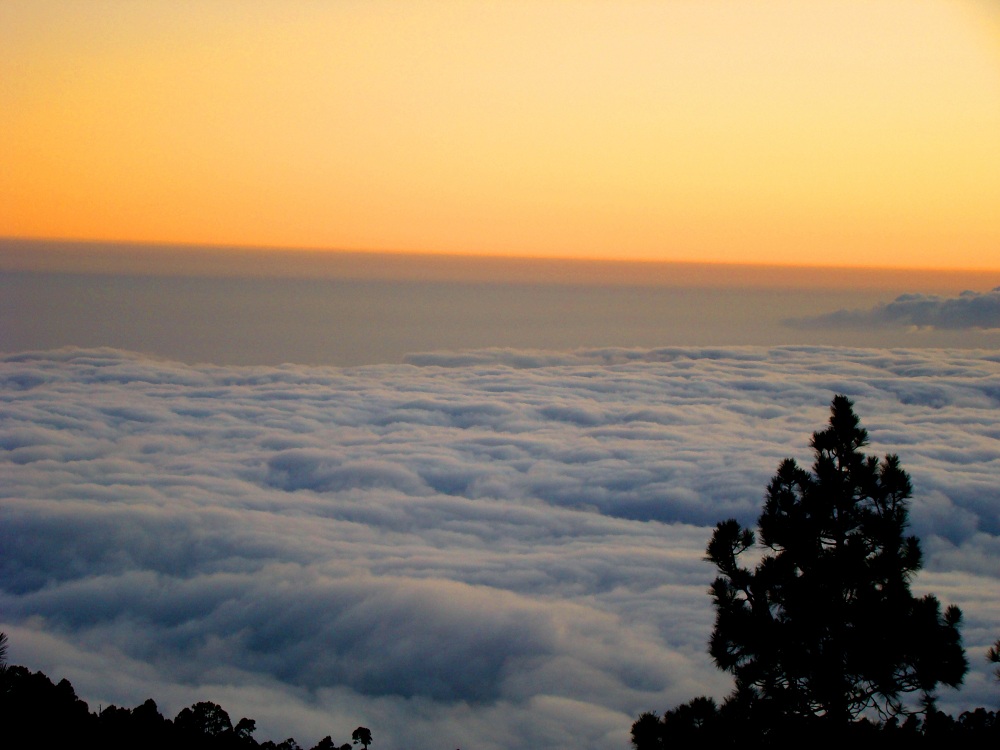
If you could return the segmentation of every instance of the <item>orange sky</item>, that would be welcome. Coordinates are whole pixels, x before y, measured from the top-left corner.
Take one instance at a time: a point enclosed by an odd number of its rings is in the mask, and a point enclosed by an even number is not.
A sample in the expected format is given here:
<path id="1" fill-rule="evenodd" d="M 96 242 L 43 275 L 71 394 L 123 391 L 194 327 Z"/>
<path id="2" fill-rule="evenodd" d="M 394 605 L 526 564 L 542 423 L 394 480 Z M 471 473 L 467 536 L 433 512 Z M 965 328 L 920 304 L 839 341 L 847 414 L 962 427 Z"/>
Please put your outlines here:
<path id="1" fill-rule="evenodd" d="M 3 0 L 0 17 L 0 235 L 271 246 L 600 258 L 1000 269 L 1000 5 L 992 0 L 569 2 L 171 2 Z"/>

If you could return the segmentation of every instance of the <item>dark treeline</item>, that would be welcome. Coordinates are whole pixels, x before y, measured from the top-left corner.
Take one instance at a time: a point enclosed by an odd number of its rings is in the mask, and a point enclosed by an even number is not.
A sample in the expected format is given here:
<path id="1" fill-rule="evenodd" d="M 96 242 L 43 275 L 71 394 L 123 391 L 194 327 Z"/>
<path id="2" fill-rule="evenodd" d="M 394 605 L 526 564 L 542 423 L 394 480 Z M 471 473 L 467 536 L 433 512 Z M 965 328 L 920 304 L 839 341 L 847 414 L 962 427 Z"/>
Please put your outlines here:
<path id="1" fill-rule="evenodd" d="M 190 750 L 237 750 L 250 748 L 268 750 L 303 750 L 292 737 L 278 743 L 269 740 L 260 743 L 253 737 L 257 725 L 253 719 L 242 718 L 234 726 L 226 710 L 213 702 L 199 702 L 180 711 L 173 720 L 163 717 L 152 698 L 132 709 L 109 706 L 98 712 L 91 712 L 87 703 L 79 698 L 70 682 L 64 678 L 56 685 L 42 672 L 32 672 L 24 666 L 0 666 L 0 736 L 5 747 L 99 747 L 105 750 L 144 748 L 155 750 L 170 748 L 186 748 Z M 338 744 L 328 735 L 316 744 L 311 750 L 353 750 L 350 742 Z M 353 733 L 354 742 L 366 748 L 372 741 L 370 730 L 359 726 Z"/>
<path id="2" fill-rule="evenodd" d="M 700 697 L 667 711 L 661 718 L 654 712 L 643 713 L 633 725 L 631 731 L 632 743 L 637 750 L 660 750 L 689 747 L 732 748 L 747 750 L 817 746 L 824 747 L 842 746 L 853 748 L 904 748 L 915 750 L 928 750 L 940 748 L 961 748 L 965 750 L 994 750 L 1000 746 L 1000 715 L 980 707 L 955 717 L 930 707 L 922 711 L 922 717 L 912 713 L 901 722 L 897 716 L 881 722 L 863 718 L 844 724 L 821 717 L 795 719 L 783 716 L 777 721 L 768 721 L 729 701 L 719 707 L 712 698 Z"/>

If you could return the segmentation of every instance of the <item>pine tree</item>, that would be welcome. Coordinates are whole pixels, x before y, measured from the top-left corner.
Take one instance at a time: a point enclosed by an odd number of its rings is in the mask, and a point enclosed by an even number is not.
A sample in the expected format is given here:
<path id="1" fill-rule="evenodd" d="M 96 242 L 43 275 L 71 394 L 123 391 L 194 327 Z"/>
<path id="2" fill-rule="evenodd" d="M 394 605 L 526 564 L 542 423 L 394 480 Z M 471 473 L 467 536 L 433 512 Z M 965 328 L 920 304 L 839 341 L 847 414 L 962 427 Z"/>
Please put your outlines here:
<path id="1" fill-rule="evenodd" d="M 943 612 L 935 596 L 914 597 L 909 581 L 922 565 L 918 539 L 905 535 L 912 483 L 894 455 L 879 458 L 862 454 L 868 438 L 845 395 L 833 399 L 828 427 L 814 434 L 811 444 L 816 459 L 810 474 L 790 458 L 783 461 L 768 486 L 757 534 L 731 519 L 718 524 L 708 546 L 707 559 L 716 565 L 719 574 L 711 589 L 717 616 L 708 649 L 718 667 L 735 675 L 735 691 L 730 700 L 763 726 L 778 721 L 824 717 L 842 726 L 867 710 L 884 718 L 907 712 L 905 696 L 918 690 L 928 697 L 939 683 L 957 687 L 968 668 L 958 631 L 962 612 L 952 605 Z M 743 555 L 759 561 L 751 568 L 739 564 Z"/>

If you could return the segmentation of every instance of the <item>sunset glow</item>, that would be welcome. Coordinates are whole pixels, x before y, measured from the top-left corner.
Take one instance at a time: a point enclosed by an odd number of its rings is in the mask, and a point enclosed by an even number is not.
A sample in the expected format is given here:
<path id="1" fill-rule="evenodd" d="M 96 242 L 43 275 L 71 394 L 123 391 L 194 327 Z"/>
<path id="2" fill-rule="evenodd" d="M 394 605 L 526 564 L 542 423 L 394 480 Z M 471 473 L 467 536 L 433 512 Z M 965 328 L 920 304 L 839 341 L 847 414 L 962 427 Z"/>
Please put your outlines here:
<path id="1" fill-rule="evenodd" d="M 966 1 L 609 2 L 77 3 L 10 0 L 0 5 L 0 236 L 500 255 L 791 264 L 1000 269 L 1000 14 L 995 3 Z"/>

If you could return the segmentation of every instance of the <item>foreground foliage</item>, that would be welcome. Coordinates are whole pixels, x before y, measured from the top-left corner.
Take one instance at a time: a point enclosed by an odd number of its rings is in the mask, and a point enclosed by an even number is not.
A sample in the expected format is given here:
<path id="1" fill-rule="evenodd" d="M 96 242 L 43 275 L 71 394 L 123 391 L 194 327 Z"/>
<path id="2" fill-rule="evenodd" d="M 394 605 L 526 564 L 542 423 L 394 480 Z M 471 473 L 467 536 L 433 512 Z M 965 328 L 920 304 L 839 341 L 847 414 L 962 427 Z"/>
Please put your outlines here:
<path id="1" fill-rule="evenodd" d="M 862 453 L 868 437 L 846 396 L 835 396 L 827 428 L 813 434 L 811 444 L 815 458 L 811 473 L 786 458 L 768 485 L 756 533 L 732 519 L 718 523 L 705 553 L 719 573 L 710 590 L 717 615 L 708 648 L 717 667 L 734 675 L 735 689 L 720 708 L 711 698 L 697 698 L 666 713 L 662 718 L 643 713 L 632 727 L 632 742 L 640 750 L 648 750 L 696 741 L 745 747 L 778 747 L 801 741 L 830 739 L 865 744 L 958 739 L 997 738 L 997 716 L 981 708 L 955 719 L 934 710 L 933 692 L 939 684 L 958 687 L 969 667 L 958 632 L 962 613 L 954 605 L 943 610 L 935 596 L 914 597 L 909 583 L 922 564 L 917 537 L 906 535 L 911 481 L 894 454 L 881 459 Z M 909 696 L 919 697 L 923 710 L 915 710 Z"/>
<path id="2" fill-rule="evenodd" d="M 980 707 L 963 713 L 956 718 L 930 708 L 921 719 L 911 714 L 902 723 L 895 717 L 884 722 L 875 722 L 864 718 L 847 724 L 836 724 L 824 718 L 788 719 L 771 723 L 762 723 L 729 702 L 719 706 L 710 698 L 700 697 L 668 711 L 661 718 L 654 712 L 643 713 L 632 726 L 631 737 L 635 750 L 661 750 L 688 747 L 731 748 L 747 750 L 815 745 L 824 747 L 848 744 L 854 748 L 906 748 L 916 750 L 944 748 L 961 748 L 965 750 L 994 750 L 1000 746 L 1000 714 Z"/>
<path id="3" fill-rule="evenodd" d="M 784 460 L 769 485 L 758 525 L 759 537 L 732 519 L 718 524 L 706 552 L 720 573 L 711 587 L 717 617 L 708 649 L 718 667 L 735 675 L 735 700 L 780 719 L 802 719 L 821 716 L 842 724 L 869 710 L 885 720 L 906 711 L 902 698 L 913 691 L 928 694 L 939 684 L 959 686 L 968 668 L 958 629 L 962 613 L 954 605 L 943 611 L 935 596 L 914 597 L 908 583 L 922 564 L 918 538 L 906 535 L 911 482 L 894 454 L 880 459 L 862 453 L 868 437 L 846 396 L 835 397 L 827 429 L 812 434 L 815 462 L 811 474 L 789 459 Z M 763 555 L 753 569 L 739 565 L 741 555 L 753 552 L 758 537 Z"/>

